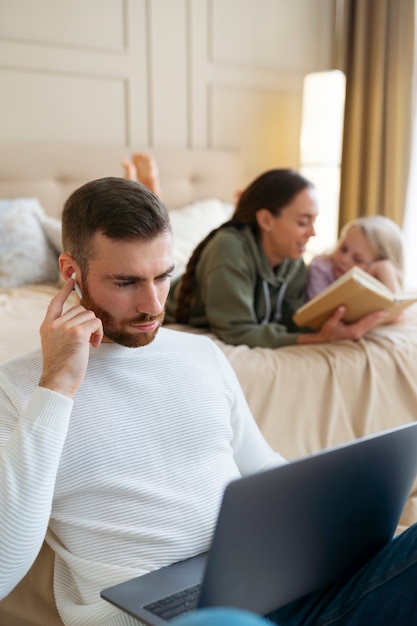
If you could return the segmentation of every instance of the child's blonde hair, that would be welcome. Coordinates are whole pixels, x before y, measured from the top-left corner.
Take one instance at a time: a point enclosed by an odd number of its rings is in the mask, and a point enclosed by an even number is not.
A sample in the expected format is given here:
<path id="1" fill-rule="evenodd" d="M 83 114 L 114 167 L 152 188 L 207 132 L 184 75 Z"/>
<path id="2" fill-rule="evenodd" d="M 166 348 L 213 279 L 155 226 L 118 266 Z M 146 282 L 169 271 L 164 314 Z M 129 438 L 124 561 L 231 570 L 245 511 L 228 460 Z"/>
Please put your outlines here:
<path id="1" fill-rule="evenodd" d="M 340 241 L 354 227 L 359 227 L 367 240 L 375 256 L 375 260 L 389 260 L 395 268 L 398 280 L 401 286 L 403 283 L 404 259 L 403 246 L 403 234 L 401 229 L 392 219 L 382 216 L 377 215 L 358 218 L 347 223 L 342 229 L 340 233 Z"/>

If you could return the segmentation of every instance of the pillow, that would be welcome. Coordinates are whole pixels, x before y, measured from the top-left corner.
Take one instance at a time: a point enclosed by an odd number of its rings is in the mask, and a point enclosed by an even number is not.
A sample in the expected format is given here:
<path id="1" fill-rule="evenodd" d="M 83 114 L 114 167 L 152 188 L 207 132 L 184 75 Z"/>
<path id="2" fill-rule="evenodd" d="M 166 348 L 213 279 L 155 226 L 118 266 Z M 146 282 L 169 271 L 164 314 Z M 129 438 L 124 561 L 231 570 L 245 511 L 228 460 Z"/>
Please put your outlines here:
<path id="1" fill-rule="evenodd" d="M 45 234 L 49 242 L 58 255 L 63 252 L 62 239 L 62 231 L 61 220 L 48 216 L 46 213 L 42 212 L 40 216 L 40 223 Z"/>
<path id="2" fill-rule="evenodd" d="M 58 264 L 58 254 L 49 241 L 40 222 L 46 216 L 37 199 L 31 198 L 21 198 L 0 200 L 0 288 L 10 288 L 28 284 L 55 282 L 59 277 Z"/>
<path id="3" fill-rule="evenodd" d="M 179 209 L 170 210 L 169 212 L 173 236 L 175 271 L 174 276 L 176 276 L 184 271 L 185 266 L 195 248 L 206 236 L 210 232 L 226 221 L 230 219 L 234 208 L 232 204 L 222 202 L 216 198 L 198 201 Z"/>
<path id="4" fill-rule="evenodd" d="M 195 202 L 182 208 L 170 210 L 169 214 L 173 233 L 174 253 L 174 259 L 177 270 L 183 269 L 196 246 L 209 232 L 229 219 L 233 211 L 233 205 L 216 199 L 208 199 Z M 58 254 L 62 253 L 61 221 L 42 213 L 39 220 L 48 239 Z"/>
<path id="5" fill-rule="evenodd" d="M 57 257 L 62 252 L 61 229 L 61 221 L 47 215 L 35 198 L 21 198 L 13 200 L 0 200 L 0 288 L 9 288 L 26 284 L 56 282 L 59 277 Z M 174 249 L 175 275 L 182 273 L 194 249 L 208 233 L 229 219 L 233 211 L 233 205 L 216 199 L 208 199 L 195 202 L 182 208 L 170 210 L 169 212 L 173 235 Z"/>

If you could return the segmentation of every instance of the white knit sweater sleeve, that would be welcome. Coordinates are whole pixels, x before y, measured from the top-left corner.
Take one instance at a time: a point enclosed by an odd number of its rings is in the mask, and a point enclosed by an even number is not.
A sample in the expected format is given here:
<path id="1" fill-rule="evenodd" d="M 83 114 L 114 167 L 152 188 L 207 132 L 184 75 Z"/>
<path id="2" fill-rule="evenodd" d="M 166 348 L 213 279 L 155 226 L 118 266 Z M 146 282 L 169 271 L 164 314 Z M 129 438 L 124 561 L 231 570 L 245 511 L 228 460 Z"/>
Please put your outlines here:
<path id="1" fill-rule="evenodd" d="M 0 599 L 5 597 L 25 575 L 35 559 L 44 539 L 49 520 L 57 470 L 67 430 L 72 407 L 72 400 L 44 388 L 36 388 L 25 410 L 20 414 L 8 392 L 6 383 L 0 390 L 0 589 Z"/>
<path id="2" fill-rule="evenodd" d="M 217 353 L 219 364 L 225 375 L 225 380 L 229 381 L 231 387 L 232 407 L 231 417 L 234 436 L 233 441 L 233 449 L 236 462 L 242 476 L 249 475 L 265 469 L 284 464 L 288 461 L 278 452 L 272 449 L 263 436 L 253 416 L 237 377 L 230 363 L 221 350 L 217 348 Z"/>

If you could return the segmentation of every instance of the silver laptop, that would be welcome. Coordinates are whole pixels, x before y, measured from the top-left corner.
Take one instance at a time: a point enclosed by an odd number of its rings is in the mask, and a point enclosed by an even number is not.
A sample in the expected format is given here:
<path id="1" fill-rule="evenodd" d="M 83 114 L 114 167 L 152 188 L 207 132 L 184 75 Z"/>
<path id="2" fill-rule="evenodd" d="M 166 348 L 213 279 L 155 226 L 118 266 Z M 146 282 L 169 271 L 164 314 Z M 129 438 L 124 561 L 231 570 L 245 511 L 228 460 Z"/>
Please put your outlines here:
<path id="1" fill-rule="evenodd" d="M 101 596 L 124 611 L 152 626 L 161 625 L 183 613 L 198 607 L 227 606 L 240 608 L 264 615 L 359 568 L 392 538 L 417 473 L 417 422 L 344 444 L 260 473 L 233 481 L 226 488 L 209 552 L 102 590 Z"/>

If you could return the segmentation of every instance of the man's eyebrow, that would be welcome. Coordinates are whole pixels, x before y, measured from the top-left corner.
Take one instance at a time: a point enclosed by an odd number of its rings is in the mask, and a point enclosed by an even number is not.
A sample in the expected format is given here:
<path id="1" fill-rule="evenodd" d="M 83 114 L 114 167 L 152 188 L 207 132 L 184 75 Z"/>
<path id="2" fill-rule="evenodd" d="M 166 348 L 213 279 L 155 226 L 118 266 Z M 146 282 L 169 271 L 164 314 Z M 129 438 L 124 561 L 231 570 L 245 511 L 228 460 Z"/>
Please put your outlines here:
<path id="1" fill-rule="evenodd" d="M 132 281 L 138 282 L 148 280 L 144 277 L 139 275 L 121 274 L 109 274 L 105 277 L 110 280 L 114 280 L 123 281 L 127 282 Z M 163 272 L 154 278 L 159 278 L 167 276 L 171 274 L 175 268 L 175 265 L 173 264 Z"/>

